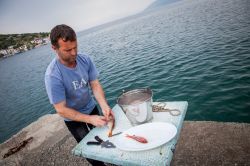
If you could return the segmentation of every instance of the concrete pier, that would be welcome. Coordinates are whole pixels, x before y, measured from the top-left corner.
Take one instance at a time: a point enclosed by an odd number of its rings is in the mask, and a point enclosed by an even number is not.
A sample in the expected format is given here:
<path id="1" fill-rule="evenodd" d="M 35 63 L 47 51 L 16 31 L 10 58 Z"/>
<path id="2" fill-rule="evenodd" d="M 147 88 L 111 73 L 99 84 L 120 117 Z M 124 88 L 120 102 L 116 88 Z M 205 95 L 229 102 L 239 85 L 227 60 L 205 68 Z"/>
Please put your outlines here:
<path id="1" fill-rule="evenodd" d="M 185 121 L 178 142 L 171 165 L 175 166 L 186 165 L 188 166 L 193 165 L 205 165 L 209 166 L 214 165 L 250 165 L 250 124 L 242 123 L 228 123 L 205 121 Z M 49 115 L 46 115 L 42 117 L 22 130 L 10 139 L 0 145 L 0 165 L 49 165 L 71 166 L 78 165 L 89 165 L 85 159 L 80 157 L 74 156 L 71 153 L 72 148 L 77 144 L 75 140 L 67 130 L 64 124 L 63 119 L 56 114 Z M 19 151 L 3 159 L 3 155 L 7 153 L 9 149 L 16 146 L 29 137 L 33 138 L 27 145 Z"/>

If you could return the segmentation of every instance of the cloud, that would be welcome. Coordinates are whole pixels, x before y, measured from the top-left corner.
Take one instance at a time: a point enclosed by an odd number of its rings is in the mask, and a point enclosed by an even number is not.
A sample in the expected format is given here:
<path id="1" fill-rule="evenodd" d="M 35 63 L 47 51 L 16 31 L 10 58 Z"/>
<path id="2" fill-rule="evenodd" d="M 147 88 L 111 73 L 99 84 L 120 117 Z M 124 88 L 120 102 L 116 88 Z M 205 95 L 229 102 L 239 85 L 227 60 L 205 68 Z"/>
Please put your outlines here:
<path id="1" fill-rule="evenodd" d="M 1 0 L 0 9 L 0 33 L 14 33 L 35 32 L 39 32 L 48 31 L 55 25 L 64 23 L 71 26 L 78 31 L 90 28 L 91 27 L 122 18 L 128 16 L 136 14 L 142 11 L 152 3 L 155 1 L 153 0 L 70 0 L 25 0 Z"/>

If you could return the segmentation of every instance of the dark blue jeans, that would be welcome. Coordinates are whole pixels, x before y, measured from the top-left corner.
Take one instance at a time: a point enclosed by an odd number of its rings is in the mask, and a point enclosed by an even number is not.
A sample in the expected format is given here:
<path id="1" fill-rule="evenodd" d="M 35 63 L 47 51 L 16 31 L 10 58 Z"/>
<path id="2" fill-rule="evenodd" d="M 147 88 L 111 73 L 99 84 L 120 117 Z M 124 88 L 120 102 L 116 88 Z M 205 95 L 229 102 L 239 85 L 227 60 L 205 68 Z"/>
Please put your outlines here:
<path id="1" fill-rule="evenodd" d="M 90 130 L 94 128 L 95 127 L 91 124 L 82 122 L 70 121 L 65 121 L 65 123 L 67 127 L 71 133 L 78 143 L 90 132 Z M 103 162 L 87 158 L 86 159 L 87 161 L 94 166 L 104 166 L 105 164 Z M 100 114 L 97 107 L 95 107 L 91 113 L 90 115 L 100 115 Z"/>

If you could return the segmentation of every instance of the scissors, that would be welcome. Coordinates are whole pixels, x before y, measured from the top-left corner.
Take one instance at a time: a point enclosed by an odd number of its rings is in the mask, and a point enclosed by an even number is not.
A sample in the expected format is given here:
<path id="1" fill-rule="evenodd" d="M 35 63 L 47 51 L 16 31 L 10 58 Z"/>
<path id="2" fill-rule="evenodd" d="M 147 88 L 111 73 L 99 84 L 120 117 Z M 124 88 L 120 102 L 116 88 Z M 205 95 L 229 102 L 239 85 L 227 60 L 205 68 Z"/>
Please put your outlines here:
<path id="1" fill-rule="evenodd" d="M 103 147 L 108 148 L 115 148 L 116 146 L 111 142 L 108 141 L 110 140 L 103 141 L 99 136 L 95 136 L 95 140 L 97 141 L 91 141 L 87 142 L 87 145 L 101 145 L 102 149 Z"/>
<path id="2" fill-rule="evenodd" d="M 177 116 L 181 114 L 180 110 L 176 109 L 171 109 L 165 108 L 166 104 L 167 103 L 160 102 L 162 103 L 159 103 L 155 105 L 153 105 L 153 112 L 168 112 L 173 116 Z"/>

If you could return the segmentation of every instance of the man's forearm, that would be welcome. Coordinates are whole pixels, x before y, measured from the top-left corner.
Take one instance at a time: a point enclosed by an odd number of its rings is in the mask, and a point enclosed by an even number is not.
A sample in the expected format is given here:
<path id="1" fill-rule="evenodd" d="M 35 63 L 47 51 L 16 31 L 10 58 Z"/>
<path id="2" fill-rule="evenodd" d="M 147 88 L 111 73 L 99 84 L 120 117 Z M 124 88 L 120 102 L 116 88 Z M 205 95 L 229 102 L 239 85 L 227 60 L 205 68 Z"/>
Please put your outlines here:
<path id="1" fill-rule="evenodd" d="M 91 83 L 91 87 L 94 95 L 97 101 L 102 109 L 103 110 L 107 108 L 108 107 L 109 107 L 105 98 L 105 95 L 102 87 L 98 80 L 95 80 L 95 81 Z"/>
<path id="2" fill-rule="evenodd" d="M 83 114 L 73 109 L 69 108 L 65 106 L 65 101 L 58 104 L 55 104 L 54 106 L 58 114 L 63 117 L 75 121 L 89 123 L 95 126 L 100 127 L 106 125 L 106 118 L 102 116 L 94 115 L 89 115 Z"/>
<path id="3" fill-rule="evenodd" d="M 73 109 L 67 107 L 64 107 L 56 109 L 58 114 L 63 117 L 74 121 L 83 122 L 90 123 L 90 115 L 83 114 Z"/>

